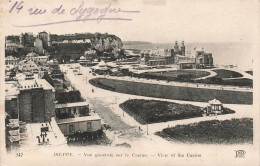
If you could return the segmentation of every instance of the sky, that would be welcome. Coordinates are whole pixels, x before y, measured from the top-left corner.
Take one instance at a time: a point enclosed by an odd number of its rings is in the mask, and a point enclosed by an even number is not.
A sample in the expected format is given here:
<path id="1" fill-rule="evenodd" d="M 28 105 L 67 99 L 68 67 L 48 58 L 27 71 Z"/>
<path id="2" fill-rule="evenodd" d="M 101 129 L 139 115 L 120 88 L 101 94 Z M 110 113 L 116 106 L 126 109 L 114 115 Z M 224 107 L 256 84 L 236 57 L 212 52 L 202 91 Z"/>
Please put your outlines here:
<path id="1" fill-rule="evenodd" d="M 223 0 L 165 0 L 142 0 L 120 1 L 96 0 L 94 4 L 92 0 L 84 1 L 84 6 L 81 8 L 87 8 L 92 7 L 101 9 L 108 6 L 110 1 L 111 5 L 110 8 L 115 8 L 130 11 L 140 11 L 140 13 L 131 13 L 123 12 L 115 14 L 107 14 L 107 17 L 125 18 L 132 19 L 132 21 L 102 21 L 100 24 L 95 21 L 81 22 L 75 22 L 43 26 L 31 27 L 15 27 L 14 25 L 19 26 L 41 24 L 60 21 L 75 20 L 78 14 L 70 15 L 70 10 L 74 8 L 78 9 L 83 0 L 66 0 L 62 1 L 56 0 L 49 0 L 40 2 L 33 0 L 24 0 L 23 7 L 18 14 L 15 8 L 10 14 L 9 12 L 15 1 L 7 2 L 5 8 L 6 13 L 4 29 L 6 34 L 19 34 L 23 32 L 32 32 L 36 33 L 43 31 L 59 34 L 90 32 L 92 33 L 96 32 L 114 34 L 118 36 L 124 41 L 147 41 L 155 43 L 171 43 L 176 40 L 190 42 L 252 42 L 257 40 L 257 34 L 259 30 L 259 1 L 255 0 L 248 1 L 246 0 L 231 0 L 227 1 Z M 47 9 L 46 13 L 34 16 L 28 14 L 28 9 L 31 8 Z M 51 14 L 52 9 L 61 5 L 65 10 L 67 14 Z M 93 14 L 91 18 L 98 16 Z"/>

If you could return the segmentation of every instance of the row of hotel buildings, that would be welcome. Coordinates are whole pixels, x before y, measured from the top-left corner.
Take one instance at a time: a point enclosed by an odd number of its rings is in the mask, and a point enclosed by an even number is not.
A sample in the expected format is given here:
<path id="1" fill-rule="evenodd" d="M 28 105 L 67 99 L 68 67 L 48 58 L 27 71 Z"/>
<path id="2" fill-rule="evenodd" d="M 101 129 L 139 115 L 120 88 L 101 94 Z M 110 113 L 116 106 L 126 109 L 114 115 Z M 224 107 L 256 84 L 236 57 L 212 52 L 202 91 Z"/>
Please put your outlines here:
<path id="1" fill-rule="evenodd" d="M 178 68 L 182 69 L 201 68 L 212 68 L 213 66 L 213 58 L 212 53 L 208 53 L 203 50 L 205 49 L 197 50 L 195 47 L 193 52 L 191 54 L 191 51 L 187 52 L 186 53 L 185 48 L 184 41 L 182 41 L 180 48 L 177 41 L 176 41 L 173 49 L 166 49 L 146 50 L 142 50 L 140 54 L 140 58 L 138 60 L 141 65 L 155 66 L 166 65 L 174 65 Z"/>

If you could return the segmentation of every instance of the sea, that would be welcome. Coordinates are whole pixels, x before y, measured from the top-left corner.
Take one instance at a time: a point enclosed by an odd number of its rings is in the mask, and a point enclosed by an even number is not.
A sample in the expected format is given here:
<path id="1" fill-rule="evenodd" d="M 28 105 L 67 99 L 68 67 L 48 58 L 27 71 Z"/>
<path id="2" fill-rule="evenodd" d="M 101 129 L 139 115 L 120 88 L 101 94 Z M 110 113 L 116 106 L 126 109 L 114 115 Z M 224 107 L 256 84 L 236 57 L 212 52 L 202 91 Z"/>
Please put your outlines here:
<path id="1" fill-rule="evenodd" d="M 253 50 L 253 45 L 250 43 L 217 43 L 212 42 L 208 43 L 185 43 L 185 47 L 186 51 L 190 51 L 192 52 L 196 47 L 196 50 L 200 50 L 203 48 L 205 52 L 212 53 L 214 60 L 214 64 L 217 65 L 234 65 L 241 69 L 245 70 L 252 69 L 253 63 L 253 59 L 254 55 Z M 124 45 L 125 50 L 126 49 L 135 49 L 139 50 L 148 49 L 170 49 L 174 47 L 174 43 L 152 43 L 150 44 L 144 44 L 128 45 Z M 180 47 L 181 43 L 179 43 Z"/>

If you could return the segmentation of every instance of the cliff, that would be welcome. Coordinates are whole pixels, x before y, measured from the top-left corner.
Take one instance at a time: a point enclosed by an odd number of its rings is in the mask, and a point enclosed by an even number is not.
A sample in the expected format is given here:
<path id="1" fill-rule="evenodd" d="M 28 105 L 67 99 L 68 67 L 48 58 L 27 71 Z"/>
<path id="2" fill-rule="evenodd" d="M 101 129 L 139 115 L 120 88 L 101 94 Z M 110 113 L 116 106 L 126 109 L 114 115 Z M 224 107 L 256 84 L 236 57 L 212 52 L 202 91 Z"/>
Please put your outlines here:
<path id="1" fill-rule="evenodd" d="M 59 35 L 51 35 L 50 37 L 52 45 L 48 48 L 48 52 L 55 58 L 59 60 L 59 61 L 63 60 L 67 61 L 70 59 L 79 59 L 80 56 L 84 55 L 84 52 L 88 50 L 92 49 L 96 50 L 97 54 L 97 58 L 98 58 L 104 54 L 102 53 L 106 52 L 110 55 L 116 57 L 118 56 L 116 55 L 115 54 L 116 50 L 120 49 L 123 47 L 123 43 L 120 38 L 114 35 L 105 33 L 105 34 L 98 33 L 92 34 L 94 33 L 89 33 L 79 34 L 75 33 L 77 34 Z M 78 43 L 74 41 L 85 41 L 82 43 Z"/>
<path id="2" fill-rule="evenodd" d="M 123 47 L 123 43 L 120 38 L 114 35 L 105 33 L 106 34 L 96 33 L 84 33 L 80 34 L 76 33 L 76 34 L 58 35 L 52 35 L 50 36 L 52 44 L 53 43 L 57 43 L 57 42 L 61 43 L 65 41 L 69 41 L 70 42 L 74 40 L 90 40 L 91 48 L 100 51 L 110 51 L 116 48 L 117 49 L 119 49 Z"/>
<path id="3" fill-rule="evenodd" d="M 114 50 L 115 49 L 119 49 L 123 47 L 123 44 L 120 38 L 114 35 L 109 35 L 103 34 L 105 35 L 99 34 L 101 35 L 93 37 L 89 40 L 91 40 L 92 49 L 93 48 L 99 51 L 104 52 L 102 51 L 110 52 Z"/>

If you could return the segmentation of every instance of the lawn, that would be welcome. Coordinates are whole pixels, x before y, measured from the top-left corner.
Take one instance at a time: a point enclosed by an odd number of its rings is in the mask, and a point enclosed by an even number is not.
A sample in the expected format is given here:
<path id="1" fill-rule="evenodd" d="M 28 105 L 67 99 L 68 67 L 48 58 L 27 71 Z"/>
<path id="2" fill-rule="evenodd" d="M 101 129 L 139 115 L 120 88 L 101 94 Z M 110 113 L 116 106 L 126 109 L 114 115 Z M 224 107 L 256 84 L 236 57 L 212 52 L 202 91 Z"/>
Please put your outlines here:
<path id="1" fill-rule="evenodd" d="M 171 102 L 155 100 L 134 99 L 132 100 L 128 100 L 123 103 L 122 102 L 119 106 L 126 112 L 131 116 L 135 118 L 135 120 L 139 122 L 140 124 L 165 122 L 175 120 L 185 119 L 190 118 L 199 117 L 203 116 L 203 112 L 201 107 L 196 106 L 189 104 L 182 104 Z M 224 110 L 224 114 L 232 113 L 236 112 L 235 111 L 225 108 Z"/>
<path id="2" fill-rule="evenodd" d="M 137 95 L 142 96 L 161 98 L 179 100 L 192 101 L 203 102 L 207 102 L 215 98 L 219 100 L 223 103 L 230 104 L 252 104 L 253 100 L 253 93 L 251 92 L 229 91 L 225 90 L 207 89 L 199 88 L 183 87 L 166 85 L 162 85 L 145 83 L 126 81 L 110 79 L 100 78 L 92 79 L 88 82 L 93 85 L 103 89 L 114 91 L 122 93 Z"/>
<path id="3" fill-rule="evenodd" d="M 242 79 L 237 79 L 223 80 L 223 84 L 228 85 L 245 86 L 247 86 L 252 87 L 253 85 L 253 81 L 252 79 L 244 78 L 240 78 Z"/>
<path id="4" fill-rule="evenodd" d="M 166 139 L 170 139 L 172 141 L 187 143 L 212 144 L 239 144 L 248 143 L 253 144 L 253 118 L 243 118 L 241 119 L 235 119 L 220 121 L 219 120 L 205 121 L 197 123 L 185 125 L 178 125 L 174 127 L 168 128 L 163 129 L 161 132 L 157 132 L 156 134 Z"/>
<path id="5" fill-rule="evenodd" d="M 214 77 L 221 78 L 234 78 L 243 77 L 243 75 L 237 72 L 229 70 L 221 69 L 217 69 L 215 70 L 211 70 L 217 73 L 218 74 Z"/>
<path id="6" fill-rule="evenodd" d="M 209 84 L 226 85 L 237 86 L 244 87 L 248 87 L 252 88 L 253 86 L 253 80 L 251 79 L 246 78 L 242 78 L 234 79 L 224 80 L 221 78 L 213 77 L 208 78 L 199 80 L 197 80 L 194 82 L 201 83 Z"/>

